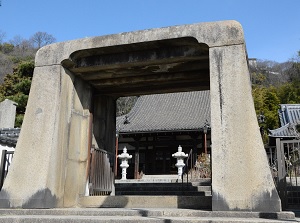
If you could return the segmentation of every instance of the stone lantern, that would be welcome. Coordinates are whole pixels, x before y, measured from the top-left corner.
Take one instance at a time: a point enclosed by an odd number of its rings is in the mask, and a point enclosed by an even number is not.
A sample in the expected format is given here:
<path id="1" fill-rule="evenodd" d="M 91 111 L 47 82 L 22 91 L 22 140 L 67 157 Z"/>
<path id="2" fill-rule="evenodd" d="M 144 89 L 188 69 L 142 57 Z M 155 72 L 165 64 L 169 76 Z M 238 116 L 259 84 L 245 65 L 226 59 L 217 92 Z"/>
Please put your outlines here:
<path id="1" fill-rule="evenodd" d="M 128 166 L 129 168 L 128 159 L 132 159 L 132 155 L 129 155 L 127 152 L 127 148 L 125 147 L 124 146 L 123 153 L 117 156 L 121 161 L 120 167 L 122 168 L 122 180 L 126 180 L 127 178 L 126 179 L 127 171 Z"/>
<path id="2" fill-rule="evenodd" d="M 184 154 L 186 153 L 182 152 L 182 148 L 179 144 L 178 151 L 176 153 L 172 154 L 172 158 L 173 157 L 177 159 L 177 163 L 175 165 L 178 169 L 178 180 L 180 180 L 182 176 L 183 172 L 183 167 L 185 166 L 184 159 L 185 158 L 187 158 L 188 154 Z"/>

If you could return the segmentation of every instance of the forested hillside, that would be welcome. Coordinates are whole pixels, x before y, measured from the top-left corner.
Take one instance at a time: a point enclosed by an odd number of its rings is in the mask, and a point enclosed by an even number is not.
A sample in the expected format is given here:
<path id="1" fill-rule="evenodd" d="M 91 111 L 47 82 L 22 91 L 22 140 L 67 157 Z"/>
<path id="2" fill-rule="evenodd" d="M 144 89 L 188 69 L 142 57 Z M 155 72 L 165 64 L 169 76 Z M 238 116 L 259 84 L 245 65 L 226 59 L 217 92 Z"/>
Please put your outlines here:
<path id="1" fill-rule="evenodd" d="M 35 56 L 36 51 L 41 47 L 48 44 L 55 42 L 55 38 L 52 35 L 45 32 L 37 32 L 30 37 L 29 39 L 25 39 L 20 36 L 16 36 L 10 40 L 6 40 L 6 34 L 2 31 L 0 31 L 0 83 L 2 83 L 5 75 L 13 73 L 13 69 L 20 63 L 24 61 L 33 61 Z"/>
<path id="2" fill-rule="evenodd" d="M 255 107 L 257 115 L 262 115 L 265 117 L 263 123 L 260 123 L 260 125 L 265 131 L 265 138 L 267 134 L 267 129 L 274 129 L 279 127 L 278 110 L 280 104 L 291 104 L 300 103 L 300 50 L 297 56 L 289 61 L 284 63 L 277 63 L 269 61 L 257 61 L 257 65 L 250 66 L 251 79 L 252 83 L 252 92 L 254 100 Z"/>
<path id="3" fill-rule="evenodd" d="M 10 40 L 6 40 L 6 34 L 0 30 L 0 102 L 7 98 L 14 101 L 18 104 L 17 109 L 16 124 L 15 122 L 16 127 L 20 127 L 22 123 L 27 103 L 34 67 L 34 60 L 35 54 L 39 48 L 45 45 L 55 42 L 55 38 L 51 35 L 47 33 L 43 32 L 37 32 L 30 37 L 29 39 L 25 39 L 20 36 L 16 36 Z"/>
<path id="4" fill-rule="evenodd" d="M 264 115 L 264 122 L 259 124 L 266 130 L 279 127 L 279 123 L 277 111 L 279 104 L 294 103 L 300 103 L 300 50 L 297 56 L 284 63 L 278 63 L 273 61 L 261 60 L 250 61 L 250 78 L 252 83 L 254 103 L 257 115 Z M 28 39 L 17 36 L 10 40 L 6 41 L 4 33 L 0 31 L 0 102 L 6 98 L 10 99 L 18 103 L 17 112 L 16 126 L 21 126 L 26 107 L 34 66 L 34 59 L 36 51 L 43 46 L 55 42 L 55 38 L 51 35 L 44 32 L 37 32 Z M 126 97 L 117 100 L 117 116 L 123 115 L 129 112 L 138 97 Z M 264 134 L 267 135 L 267 130 Z"/>

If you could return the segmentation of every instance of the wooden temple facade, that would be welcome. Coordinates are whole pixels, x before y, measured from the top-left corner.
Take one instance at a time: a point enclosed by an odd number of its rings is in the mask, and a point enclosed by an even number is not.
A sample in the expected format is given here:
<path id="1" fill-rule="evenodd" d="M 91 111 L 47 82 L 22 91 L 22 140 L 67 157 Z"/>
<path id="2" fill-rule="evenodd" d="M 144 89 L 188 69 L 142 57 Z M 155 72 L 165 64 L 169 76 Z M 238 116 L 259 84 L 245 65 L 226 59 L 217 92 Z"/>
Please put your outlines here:
<path id="1" fill-rule="evenodd" d="M 171 156 L 176 152 L 179 145 L 183 146 L 183 151 L 188 154 L 196 160 L 198 155 L 205 153 L 211 154 L 210 119 L 210 91 L 196 91 L 194 92 L 172 93 L 140 96 L 132 110 L 126 115 L 117 117 L 116 126 L 117 126 L 118 154 L 122 153 L 124 146 L 133 157 L 129 162 L 129 167 L 127 171 L 127 179 L 140 178 L 142 174 L 150 175 L 169 174 L 177 174 L 177 168 L 175 167 L 176 159 Z M 118 167 L 117 176 L 120 177 L 120 170 Z"/>

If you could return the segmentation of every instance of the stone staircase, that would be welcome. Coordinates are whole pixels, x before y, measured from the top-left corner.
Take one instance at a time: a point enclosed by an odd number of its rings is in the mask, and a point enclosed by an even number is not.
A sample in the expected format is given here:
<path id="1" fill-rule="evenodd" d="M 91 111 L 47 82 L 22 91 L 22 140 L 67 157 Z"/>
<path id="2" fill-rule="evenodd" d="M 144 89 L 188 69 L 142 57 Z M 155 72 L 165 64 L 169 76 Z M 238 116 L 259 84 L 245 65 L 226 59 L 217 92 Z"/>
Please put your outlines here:
<path id="1" fill-rule="evenodd" d="M 42 222 L 61 223 L 146 223 L 167 223 L 165 222 L 182 223 L 188 222 L 199 223 L 217 222 L 226 223 L 266 223 L 289 222 L 295 222 L 295 215 L 291 212 L 265 213 L 253 212 L 237 212 L 211 211 L 211 183 L 210 179 L 205 179 L 190 183 L 184 182 L 184 184 L 176 182 L 176 178 L 157 176 L 138 180 L 116 181 L 116 196 L 95 196 L 81 197 L 79 200 L 80 208 L 32 209 L 0 209 L 0 222 L 13 223 L 38 223 Z"/>
<path id="2" fill-rule="evenodd" d="M 211 196 L 211 179 L 203 179 L 193 182 L 177 182 L 177 179 L 171 178 L 167 174 L 165 178 L 164 176 L 159 177 L 154 177 L 149 179 L 145 178 L 138 180 L 128 180 L 124 181 L 120 180 L 116 180 L 115 185 L 115 195 L 134 195 L 155 196 L 163 195 L 166 196 L 170 195 L 177 196 Z"/>
<path id="3" fill-rule="evenodd" d="M 189 183 L 185 182 L 177 182 L 177 175 L 153 175 L 149 176 L 145 176 L 141 179 L 135 180 L 131 179 L 127 180 L 115 180 L 115 196 L 92 196 L 80 198 L 80 203 L 82 207 L 87 207 L 91 208 L 95 207 L 110 208 L 183 208 L 203 210 L 211 210 L 212 201 L 211 192 L 211 179 L 203 179 L 196 182 Z"/>

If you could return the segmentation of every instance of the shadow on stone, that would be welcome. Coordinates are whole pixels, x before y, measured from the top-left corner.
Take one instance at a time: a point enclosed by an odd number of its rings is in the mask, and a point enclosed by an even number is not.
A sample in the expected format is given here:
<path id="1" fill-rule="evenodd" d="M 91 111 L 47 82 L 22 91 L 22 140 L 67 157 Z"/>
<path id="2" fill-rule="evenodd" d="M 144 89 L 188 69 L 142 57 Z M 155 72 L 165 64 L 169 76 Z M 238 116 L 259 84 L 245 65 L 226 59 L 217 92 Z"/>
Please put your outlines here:
<path id="1" fill-rule="evenodd" d="M 279 219 L 279 217 L 277 213 L 266 213 L 263 212 L 259 213 L 259 218 L 270 219 Z"/>
<path id="2" fill-rule="evenodd" d="M 0 191 L 0 208 L 9 208 L 10 206 L 9 196 L 7 192 L 3 189 Z"/>
<path id="3" fill-rule="evenodd" d="M 52 195 L 51 191 L 47 188 L 39 191 L 29 198 L 27 202 L 21 207 L 27 209 L 34 208 L 52 208 L 56 207 L 57 199 L 55 195 Z"/>
<path id="4" fill-rule="evenodd" d="M 212 198 L 209 196 L 178 196 L 177 199 L 177 208 L 190 209 L 207 210 L 211 210 L 212 206 Z"/>
<path id="5" fill-rule="evenodd" d="M 149 211 L 147 210 L 138 210 L 140 216 L 144 217 L 148 217 L 149 215 Z"/>
<path id="6" fill-rule="evenodd" d="M 103 202 L 101 203 L 99 207 L 112 208 L 125 208 L 127 206 L 128 202 L 128 198 L 124 196 L 107 196 Z"/>

